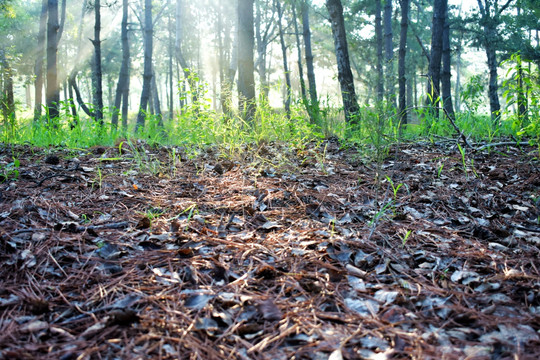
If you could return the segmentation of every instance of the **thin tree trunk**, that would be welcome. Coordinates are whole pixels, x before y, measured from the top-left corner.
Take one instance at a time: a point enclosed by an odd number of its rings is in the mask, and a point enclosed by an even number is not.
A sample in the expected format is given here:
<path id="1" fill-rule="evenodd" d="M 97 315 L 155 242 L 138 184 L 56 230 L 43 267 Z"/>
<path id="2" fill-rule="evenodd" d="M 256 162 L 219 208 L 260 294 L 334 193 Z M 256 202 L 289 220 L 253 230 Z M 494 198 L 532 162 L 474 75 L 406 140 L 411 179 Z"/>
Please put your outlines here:
<path id="1" fill-rule="evenodd" d="M 377 101 L 379 104 L 382 103 L 384 96 L 384 81 L 383 58 L 383 38 L 382 15 L 382 11 L 381 0 L 376 0 L 375 21 L 376 46 L 377 52 L 376 73 L 377 71 L 376 83 L 377 81 Z"/>
<path id="2" fill-rule="evenodd" d="M 408 0 L 401 0 L 401 25 L 399 50 L 398 71 L 399 95 L 398 95 L 400 126 L 408 124 L 407 113 L 407 101 L 406 86 L 407 82 L 406 75 L 406 62 L 407 42 L 408 20 L 410 1 Z"/>
<path id="3" fill-rule="evenodd" d="M 238 19 L 238 79 L 239 105 L 240 111 L 243 115 L 246 121 L 251 123 L 254 119 L 255 113 L 255 93 L 254 70 L 254 59 L 253 55 L 254 49 L 254 17 L 253 10 L 254 0 L 239 0 L 237 9 Z"/>
<path id="4" fill-rule="evenodd" d="M 69 75 L 68 80 L 68 85 L 72 88 L 71 95 L 75 90 L 75 97 L 77 100 L 77 102 L 81 108 L 89 117 L 93 117 L 91 110 L 87 107 L 82 98 L 78 87 L 76 78 L 78 73 L 78 68 L 80 64 L 80 60 L 82 51 L 82 38 L 84 22 L 85 14 L 87 10 L 87 0 L 83 0 L 81 6 L 81 10 L 80 17 L 79 21 L 80 25 L 78 28 L 77 39 L 78 46 L 76 58 L 72 69 Z M 73 128 L 77 125 L 78 121 L 78 117 L 75 116 L 70 128 Z M 72 105 L 75 109 L 75 104 L 73 100 L 71 100 Z M 73 95 L 71 99 L 74 99 Z"/>
<path id="5" fill-rule="evenodd" d="M 262 24 L 261 18 L 262 18 L 260 5 L 260 1 L 255 1 L 255 18 L 254 22 L 255 30 L 255 34 L 257 46 L 256 45 L 257 53 L 257 62 L 255 66 L 258 72 L 262 97 L 267 101 L 269 93 L 269 87 L 267 73 L 267 66 L 266 55 L 268 42 L 267 39 L 263 39 L 263 36 L 261 28 Z"/>
<path id="6" fill-rule="evenodd" d="M 174 101 L 173 68 L 174 46 L 173 39 L 173 35 L 172 16 L 169 15 L 168 20 L 169 43 L 168 44 L 168 85 L 169 89 L 168 98 L 168 104 L 169 108 L 168 115 L 169 120 L 172 120 L 174 116 Z M 170 5 L 170 0 L 168 0 L 168 4 Z"/>
<path id="7" fill-rule="evenodd" d="M 71 125 L 72 128 L 77 124 L 78 120 L 78 115 L 76 106 L 74 100 L 74 95 L 73 88 L 69 82 L 69 77 L 67 80 L 68 86 L 67 84 L 68 89 L 68 93 L 71 112 L 74 121 Z"/>
<path id="8" fill-rule="evenodd" d="M 460 31 L 460 35 L 457 43 L 456 56 L 456 77 L 454 94 L 455 104 L 455 111 L 460 112 L 461 106 L 460 100 L 461 84 L 460 85 L 461 79 L 461 64 L 462 58 L 461 60 L 463 41 L 463 35 L 464 37 L 463 31 Z M 463 6 L 463 0 L 462 1 L 459 7 L 458 15 L 458 19 L 461 19 L 461 15 Z"/>
<path id="9" fill-rule="evenodd" d="M 443 32 L 442 63 L 442 93 L 443 105 L 446 115 L 453 121 L 455 118 L 454 110 L 452 101 L 451 88 L 451 60 L 450 37 L 450 29 L 448 9 L 448 5 L 446 2 L 445 16 L 445 20 Z"/>
<path id="10" fill-rule="evenodd" d="M 152 72 L 152 87 L 154 111 L 155 116 L 157 117 L 158 125 L 158 126 L 163 127 L 163 118 L 161 108 L 161 104 L 159 96 L 159 93 L 157 85 L 156 74 L 154 70 Z"/>
<path id="11" fill-rule="evenodd" d="M 302 100 L 311 119 L 312 117 L 307 99 L 306 87 L 304 79 L 304 74 L 302 60 L 302 53 L 300 37 L 298 26 L 298 21 L 296 7 L 296 0 L 292 5 L 292 12 L 295 35 L 297 54 L 298 59 L 297 60 L 299 74 L 299 78 L 301 91 Z"/>
<path id="12" fill-rule="evenodd" d="M 141 95 L 139 110 L 136 123 L 135 131 L 136 131 L 144 127 L 147 107 L 151 93 L 152 73 L 153 40 L 152 4 L 152 0 L 145 0 L 144 13 L 144 62 L 143 83 L 143 87 Z"/>
<path id="13" fill-rule="evenodd" d="M 344 25 L 343 8 L 340 0 L 326 0 L 326 6 L 329 13 L 334 41 L 338 70 L 338 75 L 344 108 L 345 118 L 348 123 L 357 123 L 358 111 L 359 110 L 355 91 L 353 75 L 351 71 L 348 50 L 345 27 Z"/>
<path id="14" fill-rule="evenodd" d="M 284 9 L 281 8 L 280 2 L 279 0 L 275 2 L 278 14 L 278 23 L 279 35 L 282 53 L 283 62 L 283 66 L 286 83 L 286 94 L 284 100 L 284 105 L 287 118 L 290 120 L 290 107 L 292 95 L 291 92 L 292 91 L 291 84 L 290 75 L 288 67 L 287 52 L 287 48 L 285 43 L 283 26 L 282 23 Z"/>
<path id="15" fill-rule="evenodd" d="M 497 33 L 498 17 L 503 10 L 512 2 L 508 1 L 504 7 L 497 10 L 497 7 L 493 16 L 490 13 L 491 9 L 489 7 L 493 4 L 489 1 L 486 1 L 484 6 L 483 0 L 477 0 L 479 7 L 483 25 L 484 35 L 483 43 L 486 53 L 489 72 L 489 78 L 488 95 L 490 103 L 490 108 L 492 120 L 496 122 L 500 115 L 500 110 L 501 110 L 498 93 L 498 82 L 497 73 L 498 63 L 494 41 L 497 37 Z"/>
<path id="16" fill-rule="evenodd" d="M 428 90 L 428 101 L 431 106 L 431 113 L 436 120 L 438 117 L 439 111 L 437 107 L 439 103 L 439 99 L 441 95 L 440 88 L 441 64 L 442 57 L 443 33 L 445 18 L 445 10 L 447 7 L 447 0 L 435 0 L 433 13 L 432 30 L 431 50 L 428 74 L 428 82 L 427 86 Z"/>
<path id="17" fill-rule="evenodd" d="M 93 79 L 94 103 L 94 113 L 95 117 L 94 120 L 103 126 L 103 94 L 102 75 L 101 52 L 101 41 L 100 37 L 101 25 L 101 7 L 100 0 L 94 0 L 95 23 L 94 28 L 94 38 L 92 42 L 94 46 L 93 73 L 92 81 Z"/>
<path id="18" fill-rule="evenodd" d="M 522 56 L 521 51 L 516 58 L 517 64 L 517 73 L 518 77 L 517 82 L 517 95 L 518 113 L 518 117 L 522 125 L 527 122 L 528 103 L 526 93 L 524 87 L 523 75 L 524 76 L 522 61 Z M 518 19 L 521 15 L 522 7 L 521 0 L 518 0 L 517 5 L 517 13 Z"/>
<path id="19" fill-rule="evenodd" d="M 118 117 L 120 110 L 120 106 L 123 100 L 124 102 L 122 108 L 122 119 L 123 129 L 126 130 L 124 123 L 127 125 L 127 100 L 129 93 L 129 76 L 130 54 L 128 27 L 128 13 L 129 9 L 128 0 L 123 0 L 122 8 L 123 12 L 121 27 L 122 58 L 122 62 L 117 85 L 111 124 L 114 129 L 118 129 Z M 124 106 L 126 111 L 124 112 Z"/>
<path id="20" fill-rule="evenodd" d="M 455 96 L 455 109 L 457 112 L 461 111 L 461 103 L 460 99 L 461 87 L 461 73 L 462 57 L 461 59 L 462 51 L 462 40 L 463 34 L 461 34 L 456 52 L 456 76 L 454 96 Z"/>
<path id="21" fill-rule="evenodd" d="M 394 80 L 395 74 L 393 66 L 393 41 L 392 18 L 393 7 L 392 4 L 392 0 L 385 0 L 384 13 L 384 27 L 385 49 L 385 65 L 386 89 L 387 99 L 388 103 L 393 103 L 395 107 L 395 92 L 394 88 L 395 84 Z"/>
<path id="22" fill-rule="evenodd" d="M 5 124 L 12 124 L 16 117 L 15 110 L 14 92 L 13 71 L 6 57 L 4 48 L 0 48 L 0 55 L 1 71 L 3 79 L 2 90 L 2 95 L 0 99 L 2 111 L 3 116 Z"/>
<path id="23" fill-rule="evenodd" d="M 58 118 L 59 114 L 59 104 L 60 98 L 58 82 L 57 67 L 58 32 L 59 28 L 58 17 L 58 0 L 48 0 L 48 10 L 47 33 L 47 72 L 46 101 L 48 112 L 48 120 Z"/>
<path id="24" fill-rule="evenodd" d="M 318 96 L 317 91 L 313 60 L 314 58 L 312 51 L 311 40 L 311 34 L 309 18 L 309 8 L 306 0 L 302 0 L 302 17 L 303 33 L 305 52 L 307 74 L 310 98 L 310 104 L 312 117 L 311 119 L 313 123 L 318 118 L 319 110 Z"/>
<path id="25" fill-rule="evenodd" d="M 76 80 L 76 72 L 75 75 L 69 77 L 68 82 L 75 92 L 75 95 L 78 103 L 82 110 L 90 117 L 94 117 L 94 115 L 92 111 L 88 108 L 86 104 L 83 100 L 78 86 Z M 75 123 L 71 126 L 74 127 Z"/>
<path id="26" fill-rule="evenodd" d="M 40 18 L 37 46 L 35 66 L 34 68 L 35 80 L 35 92 L 34 121 L 37 121 L 41 117 L 43 96 L 43 84 L 44 82 L 43 75 L 44 57 L 46 42 L 47 15 L 48 7 L 48 0 L 42 0 L 42 6 Z"/>

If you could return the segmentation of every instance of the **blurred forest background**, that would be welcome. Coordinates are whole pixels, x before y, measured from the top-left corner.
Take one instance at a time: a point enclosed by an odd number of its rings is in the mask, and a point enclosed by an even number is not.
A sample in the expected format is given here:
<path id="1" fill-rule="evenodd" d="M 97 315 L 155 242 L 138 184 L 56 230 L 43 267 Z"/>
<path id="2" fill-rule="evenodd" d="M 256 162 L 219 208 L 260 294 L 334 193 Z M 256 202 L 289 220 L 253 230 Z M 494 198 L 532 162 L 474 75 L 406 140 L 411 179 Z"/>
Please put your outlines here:
<path id="1" fill-rule="evenodd" d="M 1 141 L 19 143 L 27 141 L 35 145 L 64 144 L 70 146 L 88 146 L 113 143 L 119 137 L 133 136 L 163 143 L 215 144 L 243 141 L 302 139 L 335 135 L 374 143 L 409 136 L 447 136 L 463 132 L 463 137 L 490 140 L 503 136 L 538 144 L 539 128 L 540 3 L 535 0 L 327 0 L 237 0 L 163 1 L 139 0 L 0 0 Z"/>

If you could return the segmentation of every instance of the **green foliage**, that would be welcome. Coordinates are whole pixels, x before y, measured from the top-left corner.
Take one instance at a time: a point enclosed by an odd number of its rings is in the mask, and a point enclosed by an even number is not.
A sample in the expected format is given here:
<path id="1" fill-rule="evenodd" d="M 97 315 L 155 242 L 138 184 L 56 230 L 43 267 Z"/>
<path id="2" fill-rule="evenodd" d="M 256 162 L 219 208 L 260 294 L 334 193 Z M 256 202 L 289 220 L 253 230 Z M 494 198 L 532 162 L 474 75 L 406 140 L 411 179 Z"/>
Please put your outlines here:
<path id="1" fill-rule="evenodd" d="M 540 139 L 540 72 L 537 67 L 535 72 L 532 65 L 529 61 L 522 59 L 520 54 L 516 53 L 502 64 L 509 67 L 503 82 L 504 96 L 509 107 L 505 113 L 510 131 L 521 138 L 529 138 L 530 142 L 538 144 Z M 525 113 L 520 113 L 519 109 L 520 105 L 525 109 Z"/>
<path id="2" fill-rule="evenodd" d="M 19 176 L 19 172 L 20 162 L 18 159 L 14 158 L 13 157 L 13 161 L 9 163 L 4 166 L 0 166 L 0 182 L 5 182 L 10 180 L 11 179 L 17 179 Z"/>
<path id="3" fill-rule="evenodd" d="M 469 113 L 477 113 L 481 105 L 484 104 L 484 100 L 483 95 L 485 91 L 485 81 L 483 76 L 479 75 L 473 75 L 464 85 L 460 94 L 461 99 L 461 103 L 465 105 Z"/>

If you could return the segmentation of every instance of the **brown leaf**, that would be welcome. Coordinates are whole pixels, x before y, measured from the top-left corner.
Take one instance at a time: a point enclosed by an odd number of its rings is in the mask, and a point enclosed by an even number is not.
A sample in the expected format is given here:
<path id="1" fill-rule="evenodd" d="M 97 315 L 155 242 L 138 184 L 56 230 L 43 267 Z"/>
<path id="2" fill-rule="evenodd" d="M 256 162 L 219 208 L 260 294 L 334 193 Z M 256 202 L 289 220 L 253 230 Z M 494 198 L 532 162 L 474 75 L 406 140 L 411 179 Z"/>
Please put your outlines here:
<path id="1" fill-rule="evenodd" d="M 136 226 L 137 229 L 146 229 L 151 227 L 151 220 L 147 217 L 145 217 L 140 220 L 139 221 Z"/>

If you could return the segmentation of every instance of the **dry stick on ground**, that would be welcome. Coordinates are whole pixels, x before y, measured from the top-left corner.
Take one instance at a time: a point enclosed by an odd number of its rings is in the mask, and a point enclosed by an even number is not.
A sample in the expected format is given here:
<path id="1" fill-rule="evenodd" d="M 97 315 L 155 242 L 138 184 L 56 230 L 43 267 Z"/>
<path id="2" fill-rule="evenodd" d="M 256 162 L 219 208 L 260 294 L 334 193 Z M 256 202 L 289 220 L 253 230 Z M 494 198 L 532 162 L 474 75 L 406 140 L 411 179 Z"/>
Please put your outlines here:
<path id="1" fill-rule="evenodd" d="M 73 232 L 84 232 L 90 230 L 113 229 L 121 229 L 129 227 L 129 222 L 125 221 L 127 222 L 123 222 L 104 224 L 99 225 L 83 226 L 78 226 L 71 228 L 70 226 L 62 227 L 61 229 L 69 230 Z M 31 229 L 23 229 L 11 232 L 9 235 L 16 235 L 24 233 L 33 232 L 40 232 L 57 230 L 52 228 L 33 228 Z"/>

